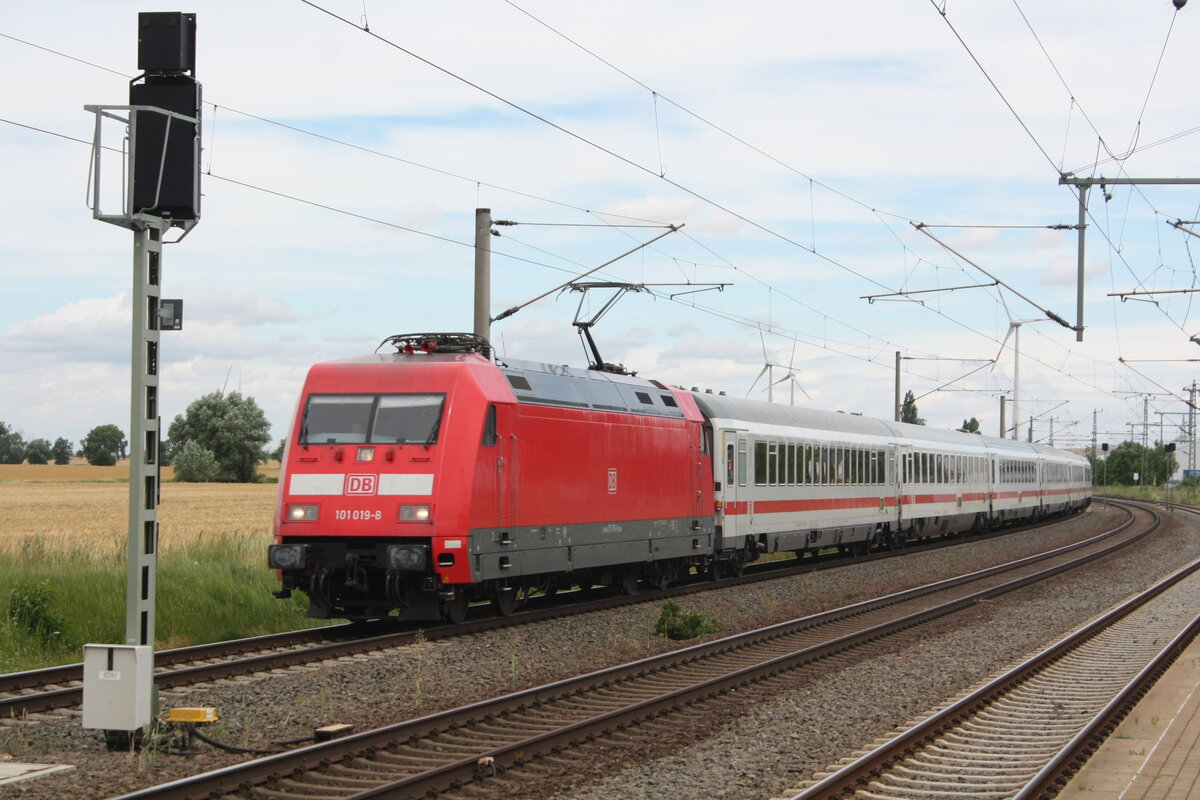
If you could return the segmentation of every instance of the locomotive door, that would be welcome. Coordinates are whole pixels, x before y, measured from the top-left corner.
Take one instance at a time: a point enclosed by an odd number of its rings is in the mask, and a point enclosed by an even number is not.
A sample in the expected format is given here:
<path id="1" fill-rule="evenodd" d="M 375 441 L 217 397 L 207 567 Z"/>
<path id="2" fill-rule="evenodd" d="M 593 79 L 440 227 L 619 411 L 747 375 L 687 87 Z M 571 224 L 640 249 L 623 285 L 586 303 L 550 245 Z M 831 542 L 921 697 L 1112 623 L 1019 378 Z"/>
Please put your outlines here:
<path id="1" fill-rule="evenodd" d="M 497 528 L 506 534 L 503 538 L 510 539 L 516 525 L 517 503 L 517 436 L 511 432 L 516 427 L 512 424 L 514 414 L 511 408 L 500 406 L 495 442 L 497 448 L 496 457 L 496 482 Z"/>

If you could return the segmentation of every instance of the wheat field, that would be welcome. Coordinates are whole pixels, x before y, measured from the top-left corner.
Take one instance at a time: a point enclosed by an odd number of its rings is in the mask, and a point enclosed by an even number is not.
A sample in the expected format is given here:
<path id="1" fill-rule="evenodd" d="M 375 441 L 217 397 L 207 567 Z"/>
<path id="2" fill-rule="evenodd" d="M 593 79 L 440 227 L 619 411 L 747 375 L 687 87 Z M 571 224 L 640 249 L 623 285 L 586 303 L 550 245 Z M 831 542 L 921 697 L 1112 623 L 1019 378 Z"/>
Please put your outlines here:
<path id="1" fill-rule="evenodd" d="M 85 464 L 57 465 L 0 465 L 0 557 L 11 554 L 37 539 L 42 550 L 88 550 L 98 555 L 124 549 L 128 524 L 128 464 L 123 463 L 113 467 L 96 467 Z M 271 531 L 277 485 L 273 483 L 243 484 L 211 483 L 174 483 L 169 467 L 163 469 L 159 513 L 161 551 L 169 552 L 174 547 L 198 543 L 211 536 L 237 534 L 265 540 Z M 267 478 L 277 478 L 278 466 L 273 464 L 259 470 Z"/>

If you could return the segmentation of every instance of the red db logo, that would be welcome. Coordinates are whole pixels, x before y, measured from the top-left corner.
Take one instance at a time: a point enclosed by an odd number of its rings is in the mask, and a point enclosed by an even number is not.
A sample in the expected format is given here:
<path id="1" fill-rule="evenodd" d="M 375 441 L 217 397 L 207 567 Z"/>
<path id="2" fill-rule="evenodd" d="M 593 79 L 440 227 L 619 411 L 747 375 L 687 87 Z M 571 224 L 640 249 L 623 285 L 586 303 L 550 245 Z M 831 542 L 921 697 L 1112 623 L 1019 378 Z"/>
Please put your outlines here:
<path id="1" fill-rule="evenodd" d="M 378 476 L 366 474 L 368 475 L 347 475 L 344 494 L 348 495 L 376 495 L 378 484 Z"/>

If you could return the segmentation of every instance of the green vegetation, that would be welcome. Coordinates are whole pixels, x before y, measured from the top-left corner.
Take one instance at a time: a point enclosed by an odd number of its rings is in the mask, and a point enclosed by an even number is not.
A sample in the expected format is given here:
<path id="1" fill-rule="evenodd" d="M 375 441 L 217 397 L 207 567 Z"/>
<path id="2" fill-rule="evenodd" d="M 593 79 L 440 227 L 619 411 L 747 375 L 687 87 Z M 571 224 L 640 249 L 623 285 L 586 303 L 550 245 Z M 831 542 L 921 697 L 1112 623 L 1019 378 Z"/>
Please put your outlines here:
<path id="1" fill-rule="evenodd" d="M 1200 505 L 1200 487 L 1193 482 L 1188 481 L 1175 487 L 1153 486 L 1136 486 L 1124 485 L 1094 486 L 1093 491 L 1098 495 L 1106 495 L 1131 499 L 1196 505 Z"/>
<path id="2" fill-rule="evenodd" d="M 270 440 L 270 425 L 252 397 L 244 397 L 238 392 L 212 392 L 192 402 L 183 415 L 177 415 L 168 430 L 169 450 L 177 458 L 189 458 L 189 463 L 182 473 L 177 469 L 176 475 L 179 480 L 242 482 L 258 481 L 257 465 L 268 458 L 264 448 Z M 218 475 L 209 477 L 212 470 L 210 462 L 216 463 Z M 188 444 L 193 444 L 193 450 L 187 451 Z"/>
<path id="3" fill-rule="evenodd" d="M 1165 484 L 1178 466 L 1174 452 L 1166 450 L 1158 441 L 1150 447 L 1145 447 L 1139 442 L 1125 441 L 1102 453 L 1099 459 L 1089 450 L 1088 456 L 1093 466 L 1093 482 L 1096 487 L 1133 485 L 1146 486 L 1160 486 Z M 1174 449 L 1173 443 L 1169 448 Z"/>
<path id="4" fill-rule="evenodd" d="M 719 631 L 718 625 L 710 618 L 698 612 L 685 612 L 674 600 L 667 600 L 663 605 L 655 627 L 656 634 L 665 636 L 673 640 L 684 640 Z"/>
<path id="5" fill-rule="evenodd" d="M 83 546 L 67 551 L 45 548 L 36 538 L 30 538 L 15 557 L 0 560 L 0 673 L 81 661 L 83 643 L 123 643 L 125 639 L 125 554 L 99 555 Z M 265 568 L 265 538 L 231 533 L 181 545 L 160 557 L 158 565 L 156 630 L 159 649 L 243 637 L 328 624 L 305 618 L 306 601 L 298 594 L 288 601 L 277 600 L 271 593 L 278 586 L 273 572 Z"/>
<path id="6" fill-rule="evenodd" d="M 108 424 L 95 427 L 88 433 L 80 443 L 81 453 L 87 460 L 89 464 L 96 466 L 114 466 L 120 458 L 124 458 L 128 444 L 124 434 L 116 425 Z"/>
<path id="7" fill-rule="evenodd" d="M 221 467 L 212 451 L 206 448 L 196 440 L 188 440 L 179 450 L 173 459 L 174 474 L 176 480 L 188 482 L 210 482 L 219 480 L 221 476 Z"/>

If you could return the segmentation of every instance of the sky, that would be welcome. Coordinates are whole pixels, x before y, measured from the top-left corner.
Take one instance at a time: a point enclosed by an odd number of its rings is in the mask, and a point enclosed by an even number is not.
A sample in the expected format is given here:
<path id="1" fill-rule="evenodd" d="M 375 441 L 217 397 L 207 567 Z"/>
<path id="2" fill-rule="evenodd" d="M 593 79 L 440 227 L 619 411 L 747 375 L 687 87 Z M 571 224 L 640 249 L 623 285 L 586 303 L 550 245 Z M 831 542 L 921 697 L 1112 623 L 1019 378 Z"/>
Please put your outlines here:
<path id="1" fill-rule="evenodd" d="M 212 391 L 241 391 L 262 406 L 276 439 L 285 436 L 309 364 L 371 353 L 389 334 L 472 330 L 475 208 L 517 225 L 497 227 L 492 246 L 492 316 L 546 292 L 679 225 L 680 229 L 586 278 L 647 285 L 621 298 L 592 328 L 603 358 L 664 383 L 886 418 L 893 416 L 896 352 L 901 354 L 901 382 L 930 426 L 951 429 L 976 416 L 985 433 L 999 433 L 1001 397 L 1011 426 L 1018 331 L 1020 436 L 1071 448 L 1142 437 L 1186 440 L 1188 387 L 1196 380 L 1200 310 L 1193 307 L 1200 212 L 1200 185 L 1120 184 L 1090 189 L 1085 235 L 1084 337 L 1047 319 L 1047 310 L 1076 326 L 1078 190 L 1059 178 L 1200 178 L 1200 119 L 1195 102 L 1200 7 L 1159 0 L 861 0 L 851 3 L 474 0 L 452 4 L 417 0 L 205 0 L 174 9 L 135 3 L 44 1 L 0 6 L 0 419 L 25 437 L 78 441 L 98 424 L 129 428 L 132 233 L 94 218 L 89 206 L 94 115 L 84 105 L 125 105 L 137 62 L 137 12 L 177 10 L 197 13 L 197 78 L 203 87 L 200 224 L 163 254 L 162 297 L 184 299 L 184 329 L 163 334 L 160 396 L 164 428 L 194 400 Z M 490 339 L 503 357 L 585 366 L 588 359 L 571 322 L 600 312 L 607 293 L 555 292 L 492 326 Z M 100 169 L 101 212 L 120 207 L 119 161 L 109 156 Z M 121 126 L 107 124 L 103 145 L 120 147 Z"/>

